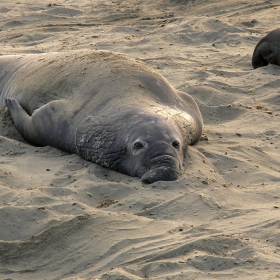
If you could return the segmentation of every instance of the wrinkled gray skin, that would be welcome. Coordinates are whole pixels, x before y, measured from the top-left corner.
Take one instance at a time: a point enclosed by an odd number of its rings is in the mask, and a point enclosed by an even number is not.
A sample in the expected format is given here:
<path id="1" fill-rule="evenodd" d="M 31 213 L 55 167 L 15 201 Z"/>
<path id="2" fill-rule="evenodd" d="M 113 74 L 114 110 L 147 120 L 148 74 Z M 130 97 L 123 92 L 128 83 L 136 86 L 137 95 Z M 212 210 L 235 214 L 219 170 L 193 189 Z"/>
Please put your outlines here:
<path id="1" fill-rule="evenodd" d="M 73 153 L 77 153 L 83 158 L 119 172 L 132 176 L 139 176 L 144 183 L 151 183 L 161 180 L 177 180 L 183 168 L 183 158 L 188 146 L 199 140 L 202 132 L 202 118 L 195 101 L 187 94 L 176 90 L 160 75 L 141 61 L 119 54 L 103 51 L 79 51 L 66 53 L 37 54 L 17 56 L 0 56 L 0 106 L 7 105 L 13 120 L 20 134 L 28 141 L 34 145 L 41 146 L 49 145 Z"/>
<path id="2" fill-rule="evenodd" d="M 269 64 L 275 64 L 280 65 L 280 28 L 279 28 L 270 32 L 264 37 L 262 38 L 258 44 L 257 44 L 253 53 L 252 61 L 252 65 L 254 69 L 260 67 L 265 66 Z"/>

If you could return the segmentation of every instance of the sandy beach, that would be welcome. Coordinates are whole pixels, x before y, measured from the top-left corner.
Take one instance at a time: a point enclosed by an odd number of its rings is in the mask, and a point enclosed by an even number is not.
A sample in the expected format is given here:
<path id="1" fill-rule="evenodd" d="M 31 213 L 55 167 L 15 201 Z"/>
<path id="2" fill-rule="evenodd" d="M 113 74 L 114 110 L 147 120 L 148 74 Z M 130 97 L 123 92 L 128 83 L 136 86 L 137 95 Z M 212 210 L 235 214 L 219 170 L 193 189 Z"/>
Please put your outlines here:
<path id="1" fill-rule="evenodd" d="M 0 17 L 1 55 L 59 52 L 87 49 L 116 51 L 141 59 L 160 73 L 177 89 L 188 93 L 196 100 L 204 120 L 203 136 L 197 144 L 189 147 L 184 163 L 185 171 L 178 181 L 142 184 L 140 179 L 118 173 L 52 147 L 33 147 L 18 134 L 6 107 L 0 109 L 0 279 L 13 280 L 58 280 L 62 279 L 73 280 L 208 279 L 280 279 L 280 132 L 280 66 L 272 65 L 253 69 L 251 62 L 253 50 L 260 39 L 273 29 L 280 27 L 280 1 L 240 0 L 147 0 L 143 1 L 129 0 L 70 0 L 46 1 L 24 0 L 14 1 L 2 0 L 0 4 Z"/>

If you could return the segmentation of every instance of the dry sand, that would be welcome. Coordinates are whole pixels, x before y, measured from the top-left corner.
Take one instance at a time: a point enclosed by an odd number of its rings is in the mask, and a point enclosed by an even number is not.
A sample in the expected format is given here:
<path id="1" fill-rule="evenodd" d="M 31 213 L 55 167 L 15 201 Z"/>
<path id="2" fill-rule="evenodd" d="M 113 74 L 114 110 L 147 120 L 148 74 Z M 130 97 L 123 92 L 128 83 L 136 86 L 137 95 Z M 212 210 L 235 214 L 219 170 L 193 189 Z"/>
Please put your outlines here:
<path id="1" fill-rule="evenodd" d="M 0 279 L 190 279 L 280 279 L 280 135 L 279 131 L 280 109 L 280 67 L 273 65 L 253 70 L 251 64 L 251 55 L 259 39 L 269 31 L 280 26 L 280 1 L 240 0 L 219 1 L 215 0 L 148 0 L 144 1 L 128 0 L 78 0 L 39 1 L 31 0 L 1 0 L 0 8 L 1 54 L 10 54 L 64 51 L 75 49 L 101 49 L 117 51 L 140 58 L 159 71 L 175 87 L 192 95 L 198 103 L 204 118 L 204 138 L 189 150 L 185 162 L 185 172 L 178 182 L 160 182 L 143 186 L 138 178 L 133 178 L 108 170 L 80 158 L 50 147 L 34 147 L 25 142 L 17 133 L 6 109 L 0 109 Z"/>

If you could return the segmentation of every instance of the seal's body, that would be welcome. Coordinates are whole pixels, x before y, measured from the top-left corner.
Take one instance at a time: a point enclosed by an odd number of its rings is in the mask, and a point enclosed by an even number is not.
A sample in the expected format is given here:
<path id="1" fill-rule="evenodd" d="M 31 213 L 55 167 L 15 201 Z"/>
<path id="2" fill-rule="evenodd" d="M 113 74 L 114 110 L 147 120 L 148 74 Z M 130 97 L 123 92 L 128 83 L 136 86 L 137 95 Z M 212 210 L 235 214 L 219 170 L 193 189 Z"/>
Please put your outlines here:
<path id="1" fill-rule="evenodd" d="M 253 53 L 252 60 L 252 64 L 253 68 L 256 68 L 268 65 L 269 63 L 271 64 L 275 64 L 280 65 L 280 28 L 279 28 L 270 32 L 264 37 L 262 38 L 256 46 Z"/>
<path id="2" fill-rule="evenodd" d="M 49 145 L 73 153 L 77 153 L 83 158 L 128 175 L 141 177 L 144 183 L 150 183 L 161 180 L 176 180 L 182 168 L 183 157 L 189 144 L 193 144 L 200 138 L 202 131 L 202 120 L 200 112 L 193 98 L 187 94 L 176 90 L 159 74 L 139 60 L 130 58 L 124 55 L 105 51 L 76 51 L 67 53 L 36 54 L 17 56 L 0 56 L 0 106 L 7 105 L 13 120 L 20 134 L 28 141 L 34 145 L 41 146 Z"/>

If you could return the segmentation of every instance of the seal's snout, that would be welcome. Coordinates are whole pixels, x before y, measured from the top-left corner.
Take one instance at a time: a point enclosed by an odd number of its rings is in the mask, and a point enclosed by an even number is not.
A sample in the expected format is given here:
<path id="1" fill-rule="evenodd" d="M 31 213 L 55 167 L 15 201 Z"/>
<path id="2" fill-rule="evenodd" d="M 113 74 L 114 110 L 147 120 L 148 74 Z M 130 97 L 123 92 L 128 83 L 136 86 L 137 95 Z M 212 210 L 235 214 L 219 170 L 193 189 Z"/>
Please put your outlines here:
<path id="1" fill-rule="evenodd" d="M 150 159 L 150 166 L 147 172 L 145 172 L 141 178 L 141 182 L 148 184 L 158 181 L 173 181 L 177 180 L 180 174 L 180 170 L 182 169 L 181 165 L 179 158 L 175 155 L 173 155 L 165 153 L 160 155 L 156 154 L 156 156 Z"/>
<path id="2" fill-rule="evenodd" d="M 177 180 L 179 176 L 179 172 L 176 170 L 170 168 L 162 167 L 160 168 L 158 168 L 150 170 L 143 175 L 141 179 L 142 182 L 148 184 L 155 183 L 153 182 L 160 181 L 173 181 Z"/>

